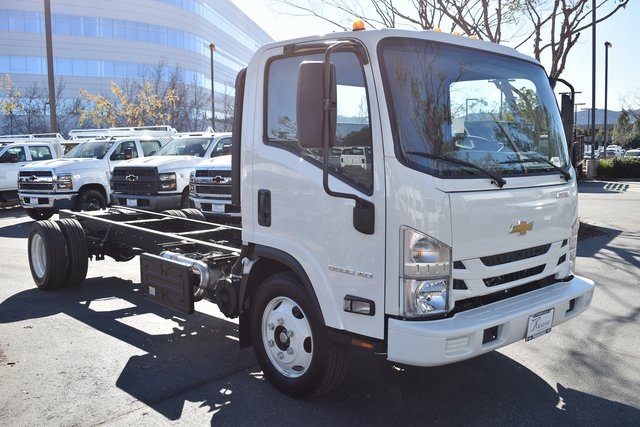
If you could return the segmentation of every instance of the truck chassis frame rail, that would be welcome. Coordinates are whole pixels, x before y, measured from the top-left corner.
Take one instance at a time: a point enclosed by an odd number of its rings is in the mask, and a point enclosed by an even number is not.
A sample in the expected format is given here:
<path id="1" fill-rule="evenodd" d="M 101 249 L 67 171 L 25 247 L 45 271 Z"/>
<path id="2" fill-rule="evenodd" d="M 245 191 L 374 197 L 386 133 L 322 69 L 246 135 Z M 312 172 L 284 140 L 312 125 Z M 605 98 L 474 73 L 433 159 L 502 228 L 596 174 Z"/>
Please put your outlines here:
<path id="1" fill-rule="evenodd" d="M 146 295 L 160 304 L 189 314 L 194 311 L 194 302 L 206 298 L 216 303 L 216 290 L 219 284 L 225 295 L 230 291 L 229 287 L 239 287 L 239 279 L 231 279 L 231 271 L 239 256 L 241 245 L 241 229 L 234 227 L 206 222 L 200 212 L 194 209 L 175 210 L 156 213 L 131 208 L 119 207 L 99 211 L 81 212 L 61 211 L 57 221 L 38 221 L 32 226 L 29 239 L 29 258 L 32 275 L 38 287 L 47 290 L 77 286 L 85 279 L 89 259 L 103 260 L 106 255 L 118 261 L 128 261 L 140 254 L 141 278 L 142 286 Z M 222 307 L 223 312 L 231 317 L 237 316 L 239 309 L 236 304 L 228 308 Z"/>

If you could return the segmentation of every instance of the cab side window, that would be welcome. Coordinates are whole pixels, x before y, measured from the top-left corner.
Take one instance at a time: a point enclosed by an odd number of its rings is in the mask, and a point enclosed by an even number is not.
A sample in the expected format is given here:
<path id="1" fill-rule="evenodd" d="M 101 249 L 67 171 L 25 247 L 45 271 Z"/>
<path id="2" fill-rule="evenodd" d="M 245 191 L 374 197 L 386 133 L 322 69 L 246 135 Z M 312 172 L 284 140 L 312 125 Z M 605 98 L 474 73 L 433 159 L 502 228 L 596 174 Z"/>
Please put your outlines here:
<path id="1" fill-rule="evenodd" d="M 232 139 L 230 138 L 223 138 L 218 141 L 214 149 L 211 154 L 211 157 L 215 157 L 230 154 L 231 145 L 232 143 Z"/>
<path id="2" fill-rule="evenodd" d="M 365 82 L 363 66 L 355 53 L 348 51 L 335 53 L 330 57 L 336 68 L 337 94 L 337 120 L 335 144 L 329 154 L 329 168 L 331 174 L 366 194 L 372 194 L 373 189 L 372 150 L 372 140 L 370 124 L 370 113 L 367 89 Z M 321 168 L 324 154 L 323 148 L 311 149 L 301 149 L 297 139 L 296 108 L 297 73 L 300 64 L 304 61 L 323 61 L 323 53 L 292 56 L 285 56 L 271 61 L 267 69 L 267 119 L 264 139 L 265 143 L 291 151 Z"/>
<path id="3" fill-rule="evenodd" d="M 127 160 L 133 158 L 138 158 L 138 152 L 134 141 L 123 141 L 120 145 L 116 147 L 110 158 L 112 160 Z"/>
<path id="4" fill-rule="evenodd" d="M 19 162 L 23 162 L 27 161 L 26 154 L 24 148 L 25 147 L 17 146 L 15 147 L 11 147 L 6 150 L 2 155 L 0 159 L 0 162 L 5 163 Z"/>
<path id="5" fill-rule="evenodd" d="M 160 141 L 154 140 L 146 140 L 144 141 L 140 141 L 140 144 L 142 149 L 145 156 L 149 156 L 154 154 L 160 149 L 162 145 Z"/>
<path id="6" fill-rule="evenodd" d="M 48 160 L 53 158 L 51 148 L 47 146 L 29 146 L 29 150 L 32 160 L 36 161 L 41 160 Z"/>

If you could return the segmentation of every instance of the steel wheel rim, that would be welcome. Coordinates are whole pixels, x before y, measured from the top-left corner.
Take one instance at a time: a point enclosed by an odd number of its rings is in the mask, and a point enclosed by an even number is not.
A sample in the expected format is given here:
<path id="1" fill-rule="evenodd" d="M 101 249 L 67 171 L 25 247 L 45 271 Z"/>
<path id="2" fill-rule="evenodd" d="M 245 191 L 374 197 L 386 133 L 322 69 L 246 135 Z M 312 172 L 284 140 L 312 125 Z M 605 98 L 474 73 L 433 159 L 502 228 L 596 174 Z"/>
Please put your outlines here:
<path id="1" fill-rule="evenodd" d="M 43 278 L 46 270 L 46 251 L 43 239 L 37 232 L 32 236 L 31 243 L 31 263 L 34 273 L 39 278 Z"/>
<path id="2" fill-rule="evenodd" d="M 277 297 L 270 301 L 265 308 L 261 323 L 263 345 L 266 353 L 271 363 L 281 375 L 291 378 L 298 378 L 305 374 L 310 367 L 313 355 L 313 341 L 311 327 L 306 315 L 295 301 L 285 297 Z"/>

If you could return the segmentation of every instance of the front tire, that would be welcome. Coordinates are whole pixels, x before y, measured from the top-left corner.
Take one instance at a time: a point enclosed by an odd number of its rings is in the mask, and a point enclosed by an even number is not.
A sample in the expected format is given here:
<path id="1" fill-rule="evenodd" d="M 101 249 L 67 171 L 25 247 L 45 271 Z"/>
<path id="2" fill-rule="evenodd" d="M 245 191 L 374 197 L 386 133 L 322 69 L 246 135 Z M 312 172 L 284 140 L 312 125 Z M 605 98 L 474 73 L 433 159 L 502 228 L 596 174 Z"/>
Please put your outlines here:
<path id="1" fill-rule="evenodd" d="M 281 273 L 266 279 L 256 292 L 251 309 L 251 338 L 255 353 L 266 378 L 279 390 L 293 397 L 303 398 L 328 392 L 340 383 L 346 373 L 350 354 L 348 348 L 329 340 L 319 312 L 308 296 L 297 278 L 291 273 Z"/>
<path id="2" fill-rule="evenodd" d="M 99 191 L 94 189 L 88 189 L 81 192 L 78 197 L 77 210 L 82 211 L 92 211 L 101 209 L 105 209 L 107 204 L 105 196 Z"/>
<path id="3" fill-rule="evenodd" d="M 36 221 L 43 220 L 47 220 L 52 217 L 54 213 L 54 209 L 42 208 L 29 208 L 25 209 L 28 216 Z"/>

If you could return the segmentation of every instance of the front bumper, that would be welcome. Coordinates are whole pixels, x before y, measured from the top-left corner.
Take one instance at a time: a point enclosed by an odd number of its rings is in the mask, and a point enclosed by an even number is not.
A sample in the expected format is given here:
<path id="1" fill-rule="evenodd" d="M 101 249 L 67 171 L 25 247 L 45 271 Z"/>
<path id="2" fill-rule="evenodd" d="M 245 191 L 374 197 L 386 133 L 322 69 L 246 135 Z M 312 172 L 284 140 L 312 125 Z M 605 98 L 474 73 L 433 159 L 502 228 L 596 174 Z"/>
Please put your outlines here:
<path id="1" fill-rule="evenodd" d="M 453 363 L 471 358 L 494 350 L 525 338 L 529 316 L 551 308 L 555 309 L 552 328 L 580 314 L 590 306 L 595 285 L 593 281 L 575 275 L 569 282 L 563 282 L 481 307 L 459 313 L 451 318 L 429 321 L 409 321 L 391 318 L 388 322 L 388 360 L 415 366 L 437 366 Z M 483 343 L 485 331 L 497 327 L 497 334 L 495 338 Z"/>
<path id="2" fill-rule="evenodd" d="M 40 194 L 24 193 L 19 193 L 18 196 L 22 207 L 26 209 L 40 209 L 47 208 L 59 210 L 60 209 L 74 209 L 77 203 L 77 193 Z"/>
<path id="3" fill-rule="evenodd" d="M 116 193 L 112 193 L 112 199 L 113 203 L 123 206 L 132 207 L 143 210 L 148 210 L 158 212 L 165 210 L 176 209 L 180 209 L 182 206 L 182 193 L 159 194 L 155 195 L 132 195 Z"/>
<path id="4" fill-rule="evenodd" d="M 231 204 L 228 200 L 204 198 L 195 197 L 191 195 L 191 200 L 193 203 L 195 208 L 200 210 L 208 217 L 223 217 L 240 218 L 241 215 L 240 208 Z"/>

